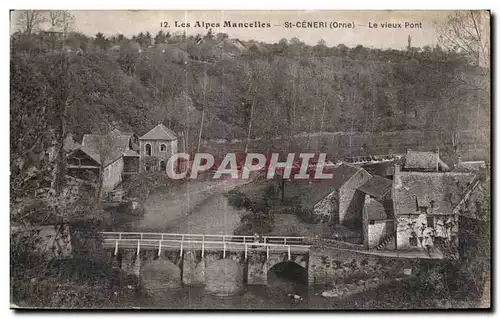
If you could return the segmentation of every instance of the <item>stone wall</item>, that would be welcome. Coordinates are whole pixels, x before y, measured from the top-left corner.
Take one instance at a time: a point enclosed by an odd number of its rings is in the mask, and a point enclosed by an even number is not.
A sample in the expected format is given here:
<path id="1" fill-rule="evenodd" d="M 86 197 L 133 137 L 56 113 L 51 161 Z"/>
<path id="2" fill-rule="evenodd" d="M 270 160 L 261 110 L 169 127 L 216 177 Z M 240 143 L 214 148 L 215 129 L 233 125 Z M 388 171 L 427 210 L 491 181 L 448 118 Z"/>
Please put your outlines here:
<path id="1" fill-rule="evenodd" d="M 338 190 L 334 190 L 334 191 L 315 205 L 313 211 L 313 216 L 315 220 L 322 222 L 330 222 L 338 223 L 339 217 L 339 195 Z"/>
<path id="2" fill-rule="evenodd" d="M 403 269 L 414 269 L 418 268 L 419 263 L 417 259 L 396 258 L 391 258 L 351 251 L 329 248 L 321 249 L 315 248 L 311 250 L 309 257 L 308 280 L 309 285 L 318 286 L 333 286 L 336 284 L 344 284 L 375 277 L 384 280 L 398 277 L 403 275 Z"/>
<path id="3" fill-rule="evenodd" d="M 158 140 L 140 140 L 140 147 L 141 167 L 141 171 L 145 171 L 144 163 L 144 159 L 150 157 L 156 157 L 158 160 L 158 166 L 156 169 L 152 169 L 152 171 L 158 171 L 160 167 L 160 162 L 164 161 L 166 166 L 168 160 L 173 154 L 177 153 L 178 146 L 177 144 L 177 140 L 170 141 Z M 151 145 L 151 156 L 146 155 L 146 145 Z M 161 146 L 163 143 L 166 147 L 166 151 L 161 151 Z"/>
<path id="4" fill-rule="evenodd" d="M 368 224 L 367 236 L 367 249 L 373 249 L 378 245 L 387 237 L 393 234 L 395 230 L 394 226 L 395 220 L 374 220 L 372 224 Z"/>
<path id="5" fill-rule="evenodd" d="M 285 262 L 292 262 L 303 268 L 307 276 L 309 285 L 330 287 L 339 284 L 351 283 L 376 277 L 380 280 L 389 280 L 403 275 L 405 269 L 417 270 L 419 265 L 418 259 L 383 257 L 344 249 L 326 248 L 312 248 L 309 254 L 292 254 L 288 259 L 288 253 L 271 253 L 266 259 L 266 252 L 248 252 L 248 259 L 244 260 L 244 252 L 227 252 L 226 258 L 222 259 L 222 252 L 208 252 L 202 259 L 198 251 L 185 251 L 181 258 L 178 251 L 164 252 L 159 258 L 155 251 L 142 251 L 138 257 L 134 249 L 122 249 L 119 254 L 119 264 L 124 271 L 130 275 L 141 277 L 142 281 L 154 289 L 159 289 L 165 286 L 154 281 L 164 280 L 166 286 L 175 283 L 187 285 L 204 285 L 214 290 L 231 292 L 241 288 L 243 284 L 256 285 L 266 285 L 268 274 L 276 265 Z"/>

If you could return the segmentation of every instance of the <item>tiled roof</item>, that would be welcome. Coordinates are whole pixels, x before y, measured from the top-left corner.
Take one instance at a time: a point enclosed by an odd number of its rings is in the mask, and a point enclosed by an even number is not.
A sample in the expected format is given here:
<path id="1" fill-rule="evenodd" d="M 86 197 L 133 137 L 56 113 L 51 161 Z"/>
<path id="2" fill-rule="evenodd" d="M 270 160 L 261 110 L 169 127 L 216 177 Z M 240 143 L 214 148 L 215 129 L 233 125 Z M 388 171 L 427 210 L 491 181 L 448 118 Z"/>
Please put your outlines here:
<path id="1" fill-rule="evenodd" d="M 334 170 L 333 175 L 332 182 L 335 188 L 339 189 L 340 188 L 350 179 L 356 174 L 361 171 L 365 171 L 364 170 L 363 168 L 343 163 L 338 167 Z"/>
<path id="2" fill-rule="evenodd" d="M 106 153 L 103 165 L 106 166 L 113 162 L 124 154 L 129 148 L 130 136 L 124 135 L 118 130 L 114 130 L 108 134 L 104 136 L 92 134 L 88 134 L 84 135 L 82 142 L 82 149 L 85 149 L 85 152 L 91 154 L 96 158 L 99 158 L 99 162 L 101 163 L 101 156 Z"/>
<path id="3" fill-rule="evenodd" d="M 388 217 L 385 208 L 383 204 L 375 200 L 366 200 L 365 203 L 364 208 L 367 214 L 368 221 L 369 220 L 381 220 L 388 219 Z"/>
<path id="4" fill-rule="evenodd" d="M 362 171 L 368 174 L 363 168 L 357 167 L 347 164 L 342 164 L 333 170 L 333 178 L 331 179 L 317 180 L 311 183 L 290 183 L 285 186 L 285 192 L 287 192 L 287 188 L 292 191 L 295 196 L 300 199 L 301 203 L 307 206 L 313 206 L 330 194 L 336 189 L 339 189 L 355 175 Z"/>
<path id="5" fill-rule="evenodd" d="M 433 214 L 451 214 L 453 210 L 459 203 L 464 196 L 475 177 L 475 174 L 463 173 L 454 173 L 444 172 L 446 173 L 430 172 L 426 173 L 420 172 L 401 172 L 398 178 L 401 182 L 395 181 L 395 189 L 393 195 L 395 214 L 417 214 L 417 205 L 427 207 L 427 211 L 432 211 Z"/>
<path id="6" fill-rule="evenodd" d="M 140 138 L 140 139 L 147 140 L 173 140 L 177 139 L 176 134 L 171 130 L 162 124 L 159 124 L 151 130 Z"/>
<path id="7" fill-rule="evenodd" d="M 77 149 L 83 152 L 88 156 L 98 163 L 99 164 L 101 164 L 101 162 L 99 154 L 94 152 L 94 151 L 86 147 L 82 146 Z"/>
<path id="8" fill-rule="evenodd" d="M 396 162 L 397 161 L 386 161 L 388 162 L 374 163 L 375 164 L 368 163 L 363 165 L 363 168 L 368 172 L 373 175 L 385 176 L 388 175 L 394 175 L 394 166 Z"/>
<path id="9" fill-rule="evenodd" d="M 409 150 L 406 155 L 404 169 L 436 169 L 439 161 L 439 157 L 438 153 L 433 152 L 417 151 L 413 151 Z"/>
<path id="10" fill-rule="evenodd" d="M 390 193 L 392 186 L 392 180 L 379 176 L 373 175 L 371 179 L 357 189 L 363 192 L 378 199 L 382 199 Z"/>

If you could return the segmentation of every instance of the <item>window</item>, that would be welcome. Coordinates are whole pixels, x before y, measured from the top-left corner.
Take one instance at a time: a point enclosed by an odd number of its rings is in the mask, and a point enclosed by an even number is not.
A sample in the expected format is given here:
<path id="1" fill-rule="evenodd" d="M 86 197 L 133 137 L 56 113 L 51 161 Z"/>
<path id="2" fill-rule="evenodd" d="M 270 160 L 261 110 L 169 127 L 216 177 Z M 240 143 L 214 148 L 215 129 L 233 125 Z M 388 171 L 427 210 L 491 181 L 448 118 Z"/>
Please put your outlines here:
<path id="1" fill-rule="evenodd" d="M 145 146 L 145 150 L 146 156 L 151 156 L 151 146 L 150 144 L 146 144 Z"/>
<path id="2" fill-rule="evenodd" d="M 409 241 L 410 246 L 415 247 L 417 246 L 417 238 L 415 237 L 411 237 L 410 236 Z"/>
<path id="3" fill-rule="evenodd" d="M 165 144 L 161 144 L 160 149 L 161 152 L 165 152 L 166 150 L 166 145 Z"/>
<path id="4" fill-rule="evenodd" d="M 166 165 L 165 161 L 160 161 L 160 171 L 161 171 L 165 172 L 166 170 Z"/>
<path id="5" fill-rule="evenodd" d="M 434 227 L 434 221 L 433 216 L 428 216 L 427 219 L 427 226 L 430 227 Z"/>
<path id="6" fill-rule="evenodd" d="M 374 225 L 375 223 L 375 221 L 374 220 L 370 220 L 369 223 L 370 225 Z"/>

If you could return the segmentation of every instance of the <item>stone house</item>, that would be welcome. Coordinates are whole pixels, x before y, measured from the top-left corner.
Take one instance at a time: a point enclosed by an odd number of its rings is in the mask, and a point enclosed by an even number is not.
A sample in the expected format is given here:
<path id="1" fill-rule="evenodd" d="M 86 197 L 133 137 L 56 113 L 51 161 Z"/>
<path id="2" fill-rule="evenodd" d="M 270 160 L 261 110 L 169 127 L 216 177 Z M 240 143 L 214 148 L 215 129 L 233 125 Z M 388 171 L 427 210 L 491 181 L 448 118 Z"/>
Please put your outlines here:
<path id="1" fill-rule="evenodd" d="M 333 178 L 312 184 L 309 192 L 303 196 L 312 208 L 312 213 L 318 219 L 336 224 L 340 224 L 352 229 L 361 229 L 362 225 L 362 216 L 364 195 L 356 191 L 358 187 L 368 181 L 372 176 L 362 168 L 343 163 L 333 171 Z"/>
<path id="2" fill-rule="evenodd" d="M 168 159 L 174 154 L 177 153 L 178 147 L 178 140 L 175 133 L 162 124 L 158 124 L 158 125 L 139 138 L 140 152 L 141 171 L 162 171 L 166 172 Z"/>
<path id="3" fill-rule="evenodd" d="M 358 188 L 358 191 L 364 194 L 363 219 L 363 241 L 366 249 L 395 249 L 395 232 L 396 228 L 392 200 L 392 180 L 380 176 L 374 175 L 372 178 Z"/>
<path id="4" fill-rule="evenodd" d="M 458 247 L 458 213 L 465 204 L 466 200 L 477 185 L 477 179 L 475 175 L 470 173 L 448 172 L 421 172 L 401 171 L 398 164 L 395 168 L 395 173 L 392 192 L 395 218 L 397 226 L 396 231 L 396 249 L 401 250 L 413 250 L 444 251 Z"/>

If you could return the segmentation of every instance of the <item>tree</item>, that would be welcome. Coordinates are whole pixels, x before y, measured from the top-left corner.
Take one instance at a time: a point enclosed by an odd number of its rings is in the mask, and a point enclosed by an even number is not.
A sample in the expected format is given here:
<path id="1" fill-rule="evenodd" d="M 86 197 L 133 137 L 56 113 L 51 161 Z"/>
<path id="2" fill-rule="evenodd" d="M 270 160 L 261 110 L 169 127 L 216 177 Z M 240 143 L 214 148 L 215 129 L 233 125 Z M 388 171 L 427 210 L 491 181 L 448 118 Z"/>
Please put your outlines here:
<path id="1" fill-rule="evenodd" d="M 206 108 L 207 100 L 206 102 L 207 89 L 209 82 L 209 81 L 207 77 L 206 65 L 205 68 L 204 77 L 202 81 L 203 102 L 202 114 L 200 124 L 199 131 L 197 148 L 197 152 L 199 152 L 201 143 L 201 137 L 202 139 L 204 121 L 205 117 Z"/>
<path id="2" fill-rule="evenodd" d="M 144 37 L 145 47 L 149 47 L 151 45 L 152 41 L 152 36 L 150 32 L 149 31 L 147 32 L 146 33 Z"/>
<path id="3" fill-rule="evenodd" d="M 205 37 L 207 39 L 213 39 L 214 37 L 214 35 L 212 29 L 209 29 Z"/>
<path id="4" fill-rule="evenodd" d="M 462 75 L 453 79 L 454 86 L 466 86 L 476 91 L 476 135 L 479 135 L 481 103 L 481 95 L 486 96 L 488 100 L 490 89 L 490 13 L 487 11 L 469 11 L 455 11 L 448 16 L 446 22 L 437 24 L 435 26 L 440 43 L 448 50 L 458 52 L 466 56 L 472 64 L 478 66 L 477 72 L 472 81 Z M 490 109 L 490 105 L 488 105 L 488 110 Z"/>
<path id="5" fill-rule="evenodd" d="M 218 41 L 222 41 L 228 39 L 229 37 L 227 33 L 218 33 L 216 37 Z"/>
<path id="6" fill-rule="evenodd" d="M 52 10 L 50 11 L 49 12 L 49 19 L 52 28 L 60 30 L 65 34 L 66 36 L 68 32 L 70 32 L 74 23 L 75 19 L 74 15 L 69 12 L 70 11 L 64 10 Z"/>
<path id="7" fill-rule="evenodd" d="M 105 37 L 103 33 L 99 32 L 95 35 L 94 42 L 94 43 L 98 48 L 102 50 L 106 50 L 109 44 L 109 40 Z"/>
<path id="8" fill-rule="evenodd" d="M 167 39 L 168 39 L 166 34 L 161 30 L 157 33 L 157 34 L 154 39 L 154 44 L 158 44 L 167 43 Z"/>
<path id="9" fill-rule="evenodd" d="M 18 17 L 17 24 L 22 31 L 29 35 L 31 35 L 34 31 L 38 29 L 42 23 L 46 21 L 46 16 L 44 12 L 40 10 L 20 10 Z"/>
<path id="10" fill-rule="evenodd" d="M 148 32 L 145 33 L 141 32 L 138 35 L 133 37 L 133 38 L 141 47 L 142 48 L 146 48 L 150 46 L 152 42 L 152 37 L 150 33 Z"/>
<path id="11" fill-rule="evenodd" d="M 490 64 L 490 13 L 487 11 L 475 11 L 470 10 L 466 11 L 455 11 L 448 16 L 446 22 L 437 24 L 435 26 L 440 43 L 446 48 L 450 50 L 460 52 L 464 54 L 474 63 L 484 67 L 489 68 Z"/>

